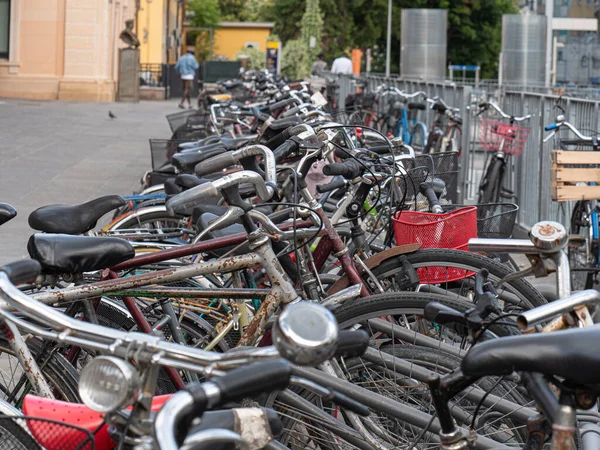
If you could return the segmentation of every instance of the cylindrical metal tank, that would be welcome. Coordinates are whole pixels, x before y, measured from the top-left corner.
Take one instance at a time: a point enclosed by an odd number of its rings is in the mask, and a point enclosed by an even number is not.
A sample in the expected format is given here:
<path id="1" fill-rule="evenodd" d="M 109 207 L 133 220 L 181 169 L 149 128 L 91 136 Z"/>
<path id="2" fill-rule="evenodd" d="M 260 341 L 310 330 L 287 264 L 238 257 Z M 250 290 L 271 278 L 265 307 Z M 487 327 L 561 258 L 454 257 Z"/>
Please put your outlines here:
<path id="1" fill-rule="evenodd" d="M 503 15 L 502 30 L 502 82 L 527 86 L 545 85 L 546 46 L 546 17 L 541 15 L 527 14 L 523 15 L 515 14 Z"/>
<path id="2" fill-rule="evenodd" d="M 405 78 L 414 78 L 428 80 L 444 80 L 446 71 L 447 43 L 447 9 L 402 9 L 401 22 L 401 54 L 400 75 Z"/>

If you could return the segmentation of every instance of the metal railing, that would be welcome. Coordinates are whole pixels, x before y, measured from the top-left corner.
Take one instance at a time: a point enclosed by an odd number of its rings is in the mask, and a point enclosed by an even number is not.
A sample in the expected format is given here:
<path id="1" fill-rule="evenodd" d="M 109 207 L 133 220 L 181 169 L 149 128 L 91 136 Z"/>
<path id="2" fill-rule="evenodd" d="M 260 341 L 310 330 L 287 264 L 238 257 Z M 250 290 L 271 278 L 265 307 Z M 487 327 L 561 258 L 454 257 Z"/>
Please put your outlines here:
<path id="1" fill-rule="evenodd" d="M 552 140 L 544 144 L 543 139 L 546 134 L 543 127 L 554 122 L 558 111 L 554 105 L 558 104 L 566 111 L 565 118 L 579 129 L 591 133 L 600 131 L 600 101 L 593 99 L 584 99 L 553 95 L 544 88 L 525 88 L 509 90 L 498 88 L 484 81 L 477 90 L 471 86 L 445 82 L 429 82 L 371 75 L 361 77 L 368 82 L 368 89 L 372 91 L 381 84 L 389 84 L 407 92 L 424 91 L 431 97 L 439 96 L 452 106 L 460 108 L 463 119 L 462 134 L 462 153 L 459 159 L 459 203 L 476 203 L 477 189 L 483 170 L 485 154 L 478 140 L 480 120 L 474 107 L 481 101 L 493 99 L 509 114 L 520 115 L 532 114 L 527 125 L 531 129 L 522 154 L 511 158 L 511 167 L 505 178 L 505 186 L 515 192 L 520 208 L 516 223 L 521 227 L 527 229 L 540 220 L 553 220 L 568 225 L 573 202 L 559 203 L 551 200 L 551 152 L 557 144 Z M 356 91 L 356 77 L 341 74 L 338 78 L 339 90 L 338 105 L 342 105 L 347 95 Z M 433 119 L 433 111 L 427 109 L 419 119 L 430 125 Z M 589 88 L 590 93 L 595 92 L 595 88 Z"/>

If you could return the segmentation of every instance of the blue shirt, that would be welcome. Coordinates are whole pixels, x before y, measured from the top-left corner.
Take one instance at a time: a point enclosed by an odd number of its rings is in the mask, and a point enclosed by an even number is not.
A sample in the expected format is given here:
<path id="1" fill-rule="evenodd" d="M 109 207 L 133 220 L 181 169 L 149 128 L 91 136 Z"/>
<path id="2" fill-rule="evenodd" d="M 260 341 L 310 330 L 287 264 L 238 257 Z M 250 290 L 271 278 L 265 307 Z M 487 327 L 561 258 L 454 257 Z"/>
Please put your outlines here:
<path id="1" fill-rule="evenodd" d="M 193 54 L 187 53 L 181 57 L 178 61 L 175 66 L 175 70 L 177 70 L 182 76 L 189 75 L 194 75 L 196 70 L 198 69 L 199 65 L 195 58 Z"/>

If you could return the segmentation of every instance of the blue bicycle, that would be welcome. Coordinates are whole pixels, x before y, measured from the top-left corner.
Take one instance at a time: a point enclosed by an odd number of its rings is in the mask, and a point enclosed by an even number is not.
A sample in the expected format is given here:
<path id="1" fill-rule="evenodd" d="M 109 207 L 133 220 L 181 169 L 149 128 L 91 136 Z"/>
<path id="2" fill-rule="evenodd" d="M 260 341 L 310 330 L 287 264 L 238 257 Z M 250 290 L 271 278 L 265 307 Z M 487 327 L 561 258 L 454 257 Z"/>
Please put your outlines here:
<path id="1" fill-rule="evenodd" d="M 387 102 L 389 106 L 387 113 L 380 120 L 380 124 L 379 128 L 382 133 L 388 136 L 401 137 L 405 143 L 418 150 L 423 149 L 427 142 L 427 126 L 422 122 L 418 120 L 418 112 L 426 109 L 425 103 L 418 102 L 419 99 L 427 100 L 427 95 L 421 91 L 411 94 L 407 94 L 395 87 L 382 86 L 376 91 L 381 99 L 389 95 Z"/>

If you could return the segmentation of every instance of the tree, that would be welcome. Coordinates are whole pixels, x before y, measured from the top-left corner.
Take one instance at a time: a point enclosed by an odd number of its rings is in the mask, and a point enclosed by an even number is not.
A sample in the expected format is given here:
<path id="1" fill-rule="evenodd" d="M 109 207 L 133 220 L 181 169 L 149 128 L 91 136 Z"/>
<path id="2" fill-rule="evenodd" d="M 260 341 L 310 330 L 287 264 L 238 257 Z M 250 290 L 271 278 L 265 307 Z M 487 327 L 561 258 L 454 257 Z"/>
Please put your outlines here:
<path id="1" fill-rule="evenodd" d="M 244 55 L 248 57 L 247 62 L 247 69 L 261 69 L 265 68 L 266 64 L 266 54 L 258 49 L 253 47 L 249 47 L 241 50 L 236 54 L 235 59 L 237 60 L 240 56 Z"/>
<path id="2" fill-rule="evenodd" d="M 391 68 L 394 73 L 399 67 L 401 27 L 401 8 L 448 8 L 448 59 L 456 64 L 480 64 L 482 68 L 481 76 L 487 78 L 496 76 L 498 56 L 501 44 L 501 26 L 503 14 L 519 12 L 511 0 L 393 0 Z M 321 10 L 325 13 L 323 18 L 322 47 L 328 61 L 335 58 L 343 51 L 351 47 L 365 49 L 377 46 L 377 57 L 374 62 L 373 71 L 383 71 L 385 57 L 386 35 L 387 0 L 320 0 Z M 306 7 L 307 0 L 273 0 L 273 10 L 278 13 L 271 19 L 276 22 L 275 31 L 281 38 L 284 43 L 301 35 L 300 26 L 302 15 Z"/>
<path id="3" fill-rule="evenodd" d="M 307 0 L 306 5 L 306 9 L 301 22 L 301 39 L 303 43 L 307 48 L 307 52 L 309 63 L 315 59 L 320 50 L 321 44 L 321 39 L 323 20 L 321 12 L 319 8 L 319 0 Z M 309 46 L 314 38 L 314 47 Z"/>
<path id="4" fill-rule="evenodd" d="M 245 21 L 249 20 L 247 6 L 247 0 L 220 0 L 219 4 L 222 16 L 222 20 L 229 21 Z"/>
<path id="5" fill-rule="evenodd" d="M 217 28 L 221 20 L 221 15 L 218 0 L 190 0 L 186 6 L 186 15 L 189 19 L 191 27 L 196 28 Z M 195 56 L 201 62 L 208 58 L 210 51 L 210 33 L 207 31 L 197 31 L 195 41 Z"/>

